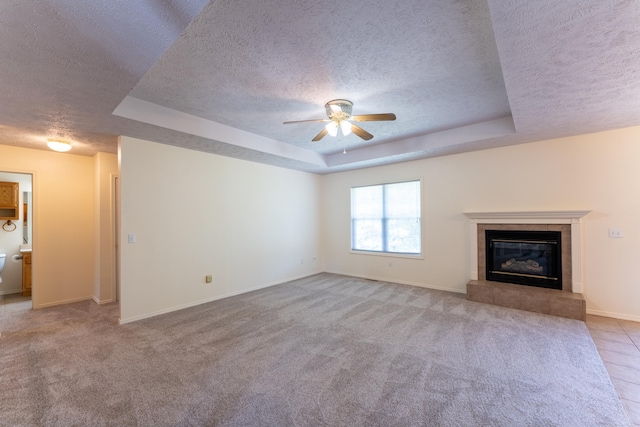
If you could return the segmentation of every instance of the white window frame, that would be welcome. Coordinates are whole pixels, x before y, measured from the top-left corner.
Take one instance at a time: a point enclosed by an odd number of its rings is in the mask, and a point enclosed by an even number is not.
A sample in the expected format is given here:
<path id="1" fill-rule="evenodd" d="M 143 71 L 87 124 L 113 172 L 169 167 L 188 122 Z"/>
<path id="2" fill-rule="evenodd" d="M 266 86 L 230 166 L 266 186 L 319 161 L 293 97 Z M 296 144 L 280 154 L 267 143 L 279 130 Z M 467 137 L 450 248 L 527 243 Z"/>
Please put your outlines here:
<path id="1" fill-rule="evenodd" d="M 350 253 L 355 254 L 403 258 L 423 259 L 424 243 L 423 234 L 424 236 L 423 215 L 423 193 L 422 178 L 414 178 L 396 181 L 384 182 L 375 184 L 359 185 L 351 187 L 350 192 Z M 382 250 L 374 250 L 358 249 L 354 248 L 354 231 L 353 202 L 353 190 L 358 188 L 373 187 L 377 187 L 396 184 L 408 183 L 411 182 L 418 182 L 419 186 L 419 193 L 420 199 L 419 203 L 420 215 L 419 219 L 420 225 L 419 237 L 420 241 L 420 252 L 416 253 L 402 252 L 393 252 Z"/>

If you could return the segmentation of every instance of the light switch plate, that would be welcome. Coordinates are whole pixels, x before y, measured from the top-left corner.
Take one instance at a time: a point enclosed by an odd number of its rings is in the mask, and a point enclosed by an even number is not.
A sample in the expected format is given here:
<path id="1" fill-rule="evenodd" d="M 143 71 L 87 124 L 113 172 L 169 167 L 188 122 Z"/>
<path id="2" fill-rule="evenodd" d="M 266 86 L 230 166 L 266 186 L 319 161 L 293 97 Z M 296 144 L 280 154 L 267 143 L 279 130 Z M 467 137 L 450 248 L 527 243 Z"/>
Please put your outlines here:
<path id="1" fill-rule="evenodd" d="M 612 238 L 622 238 L 623 236 L 623 230 L 619 228 L 610 228 L 609 231 L 609 237 Z"/>

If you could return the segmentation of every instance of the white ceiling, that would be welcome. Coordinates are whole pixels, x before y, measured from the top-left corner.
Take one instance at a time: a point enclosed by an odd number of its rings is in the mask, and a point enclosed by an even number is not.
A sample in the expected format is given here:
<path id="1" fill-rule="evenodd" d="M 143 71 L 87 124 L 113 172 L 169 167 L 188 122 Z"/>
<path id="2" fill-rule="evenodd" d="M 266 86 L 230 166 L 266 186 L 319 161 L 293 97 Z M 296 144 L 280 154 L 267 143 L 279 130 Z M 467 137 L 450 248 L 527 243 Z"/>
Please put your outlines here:
<path id="1" fill-rule="evenodd" d="M 119 134 L 318 174 L 617 128 L 640 124 L 640 1 L 564 0 L 482 0 L 450 1 L 432 0 L 340 1 L 336 0 L 190 1 L 151 0 L 131 2 L 80 2 L 76 0 L 7 0 L 0 3 L 0 78 L 3 83 L 0 105 L 0 143 L 44 150 L 47 137 L 63 137 L 72 142 L 75 154 L 92 155 L 100 151 L 115 153 Z M 323 123 L 281 125 L 283 121 L 325 118 L 324 103 L 339 97 L 354 102 L 353 114 L 396 113 L 397 121 L 360 123 L 374 138 L 366 143 L 353 134 L 340 140 L 329 136 L 314 144 L 310 140 L 322 129 Z"/>

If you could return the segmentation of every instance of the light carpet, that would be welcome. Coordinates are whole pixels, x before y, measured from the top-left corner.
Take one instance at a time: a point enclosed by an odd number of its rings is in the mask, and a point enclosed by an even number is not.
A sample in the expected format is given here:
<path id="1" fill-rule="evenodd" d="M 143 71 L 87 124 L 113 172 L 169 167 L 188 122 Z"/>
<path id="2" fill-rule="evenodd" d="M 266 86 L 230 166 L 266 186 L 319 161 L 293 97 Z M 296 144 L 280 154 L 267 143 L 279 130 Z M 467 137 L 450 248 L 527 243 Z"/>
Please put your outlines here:
<path id="1" fill-rule="evenodd" d="M 0 425 L 193 426 L 205 425 L 244 426 L 622 426 L 630 424 L 584 322 L 465 301 L 464 295 L 325 273 L 129 324 L 117 325 L 118 305 L 99 306 L 88 301 L 0 317 Z"/>

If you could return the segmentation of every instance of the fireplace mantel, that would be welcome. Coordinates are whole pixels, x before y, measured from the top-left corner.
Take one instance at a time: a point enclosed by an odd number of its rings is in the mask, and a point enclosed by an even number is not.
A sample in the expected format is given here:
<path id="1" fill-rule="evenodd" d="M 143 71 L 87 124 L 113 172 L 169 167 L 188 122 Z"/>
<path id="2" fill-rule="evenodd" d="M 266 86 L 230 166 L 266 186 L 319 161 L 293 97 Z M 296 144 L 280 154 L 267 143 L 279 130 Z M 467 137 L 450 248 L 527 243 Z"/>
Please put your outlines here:
<path id="1" fill-rule="evenodd" d="M 477 223 L 550 223 L 554 224 L 571 223 L 579 222 L 585 216 L 592 211 L 589 210 L 574 210 L 570 211 L 531 211 L 509 212 L 466 212 L 464 213 L 468 218 Z"/>
<path id="2" fill-rule="evenodd" d="M 583 265 L 582 260 L 584 249 L 582 235 L 582 218 L 592 211 L 589 210 L 569 210 L 565 211 L 530 211 L 508 212 L 464 212 L 471 222 L 470 237 L 470 250 L 471 280 L 478 280 L 478 224 L 571 224 L 571 269 L 572 275 L 571 292 L 578 293 L 583 293 Z"/>

